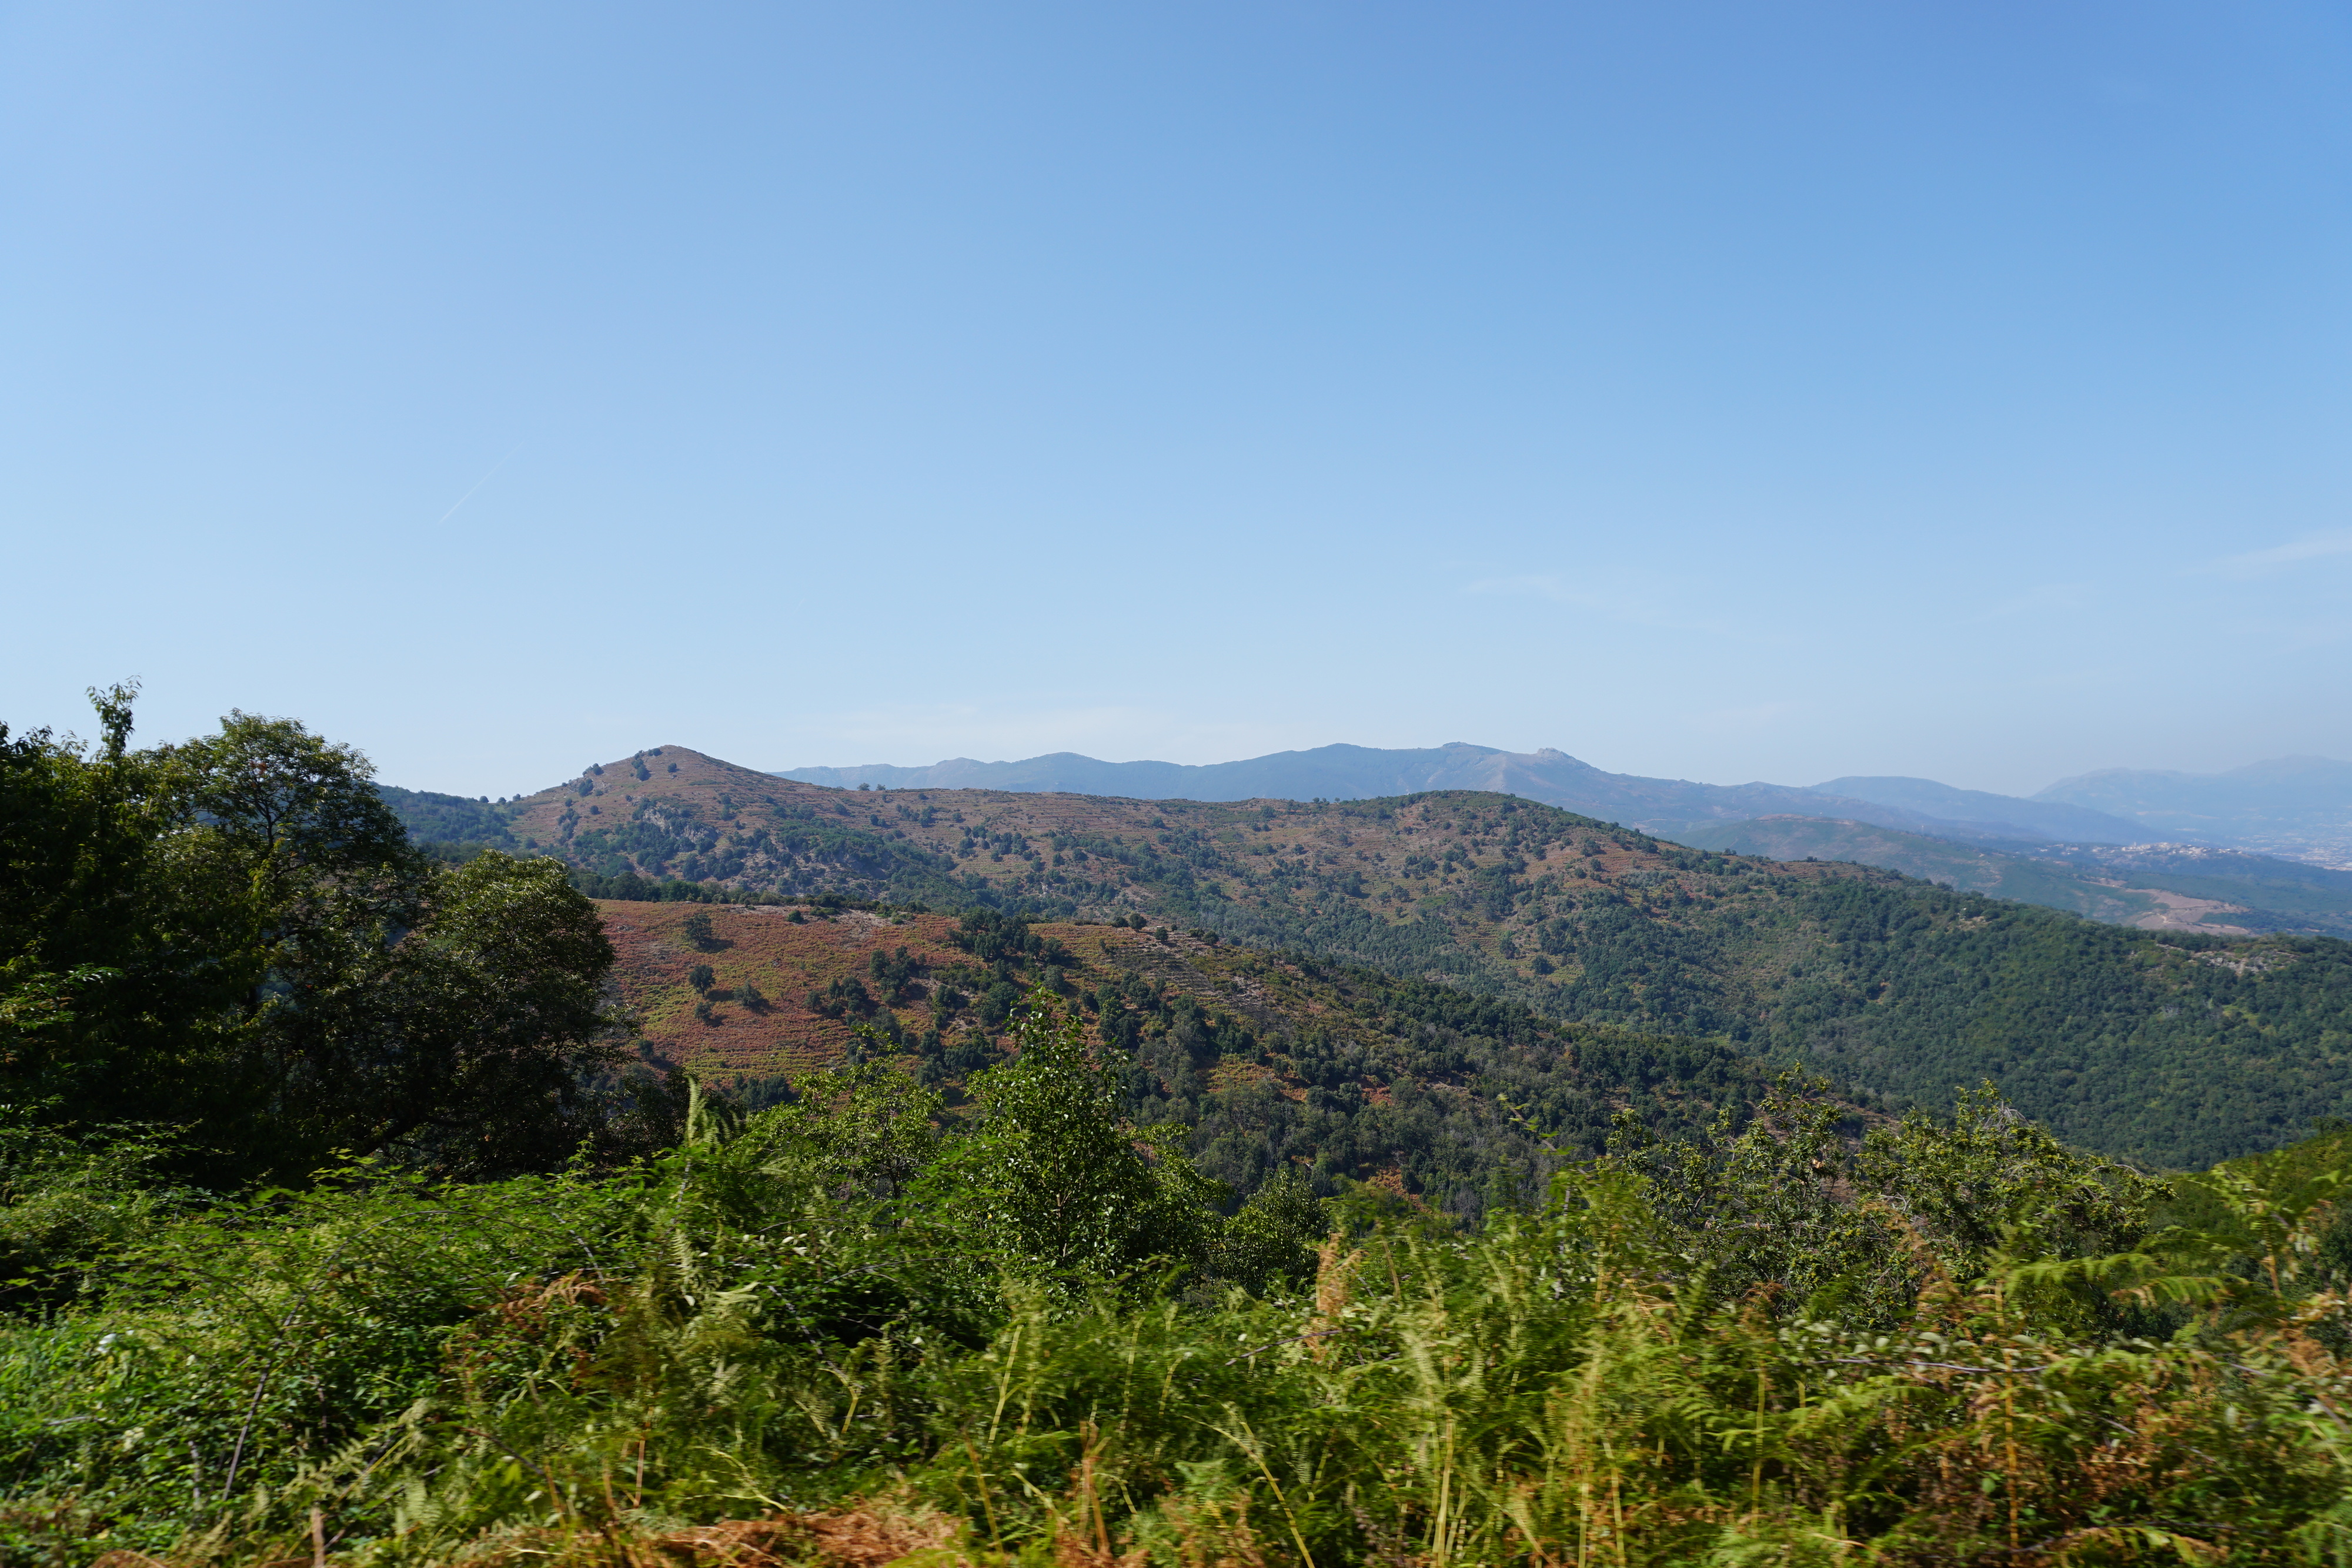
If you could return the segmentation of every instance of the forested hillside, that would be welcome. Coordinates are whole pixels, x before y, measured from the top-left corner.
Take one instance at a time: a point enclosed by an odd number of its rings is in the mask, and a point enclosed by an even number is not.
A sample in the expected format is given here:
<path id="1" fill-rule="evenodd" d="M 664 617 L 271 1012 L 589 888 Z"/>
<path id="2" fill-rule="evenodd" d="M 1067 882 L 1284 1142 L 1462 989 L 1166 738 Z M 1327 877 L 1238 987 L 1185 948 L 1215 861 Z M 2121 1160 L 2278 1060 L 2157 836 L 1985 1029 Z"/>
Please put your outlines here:
<path id="1" fill-rule="evenodd" d="M 2293 1140 L 2323 1116 L 2352 1113 L 2352 950 L 2332 939 L 2276 935 L 2254 940 L 2123 930 L 1865 868 L 1696 851 L 1507 796 L 1459 792 L 1342 803 L 1159 801 L 973 790 L 839 790 L 777 779 L 674 747 L 615 763 L 523 801 L 509 828 L 529 849 L 564 854 L 600 894 L 640 897 L 666 875 L 797 895 L 830 892 L 948 910 L 975 904 L 1053 920 L 1144 915 L 1153 921 L 1507 998 L 1548 1018 L 1715 1040 L 1766 1062 L 1805 1063 L 1870 1092 L 1938 1104 L 1987 1078 L 2070 1142 L 2162 1166 L 2190 1166 Z"/>
<path id="2" fill-rule="evenodd" d="M 1286 1168 L 1301 1171 L 1319 1196 L 1334 1196 L 1347 1181 L 1383 1181 L 1446 1212 L 1475 1218 L 1497 1195 L 1531 1201 L 1563 1164 L 1601 1155 L 1621 1112 L 1667 1135 L 1695 1135 L 1722 1116 L 1739 1125 L 1770 1079 L 1766 1067 L 1723 1044 L 1546 1019 L 1514 1002 L 1165 928 L 1028 923 L 983 912 L 958 917 L 837 907 L 609 902 L 600 905 L 620 957 L 615 971 L 644 1049 L 758 1103 L 777 1084 L 858 1056 L 887 1054 L 958 1105 L 970 1075 L 1000 1063 L 1021 996 L 1036 988 L 1067 998 L 1108 1058 L 1123 1063 L 1121 1105 L 1139 1124 L 1185 1127 L 1185 1148 L 1201 1168 L 1246 1197 Z"/>
<path id="3" fill-rule="evenodd" d="M 509 831 L 508 823 L 520 809 L 482 800 L 376 784 L 375 789 L 403 823 L 413 841 L 425 848 L 455 854 L 485 848 L 511 852 L 521 848 L 519 839 Z"/>

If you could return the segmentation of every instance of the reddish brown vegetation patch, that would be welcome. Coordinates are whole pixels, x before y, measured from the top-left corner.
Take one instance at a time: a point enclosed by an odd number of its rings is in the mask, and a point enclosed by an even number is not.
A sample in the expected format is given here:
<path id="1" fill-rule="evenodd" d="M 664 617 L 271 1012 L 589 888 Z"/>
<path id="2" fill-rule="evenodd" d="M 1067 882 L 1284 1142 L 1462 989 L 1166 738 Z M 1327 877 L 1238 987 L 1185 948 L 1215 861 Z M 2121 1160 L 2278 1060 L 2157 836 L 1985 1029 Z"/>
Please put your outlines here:
<path id="1" fill-rule="evenodd" d="M 726 1072 L 770 1073 L 838 1061 L 852 1039 L 853 1018 L 833 1019 L 809 1009 L 807 998 L 838 979 L 857 978 L 872 991 L 871 956 L 901 947 L 936 966 L 971 961 L 947 940 L 957 922 L 942 915 L 905 916 L 895 922 L 852 911 L 829 919 L 803 911 L 804 923 L 794 923 L 787 907 L 599 901 L 606 930 L 619 955 L 614 974 L 625 1006 L 640 1023 L 645 1046 L 666 1060 Z M 733 994 L 711 1004 L 709 1019 L 698 1016 L 692 971 L 704 964 L 713 971 L 712 989 Z M 708 951 L 695 946 L 683 926 L 698 911 L 710 916 L 714 940 Z M 919 1031 L 929 1023 L 920 998 L 893 1010 L 902 1025 Z M 755 1006 L 744 1000 L 746 987 L 756 988 L 765 1002 Z"/>
<path id="2" fill-rule="evenodd" d="M 861 1510 L 835 1512 L 816 1512 L 755 1521 L 730 1521 L 662 1535 L 652 1544 L 671 1558 L 732 1568 L 778 1568 L 814 1562 L 843 1568 L 877 1568 L 915 1552 L 949 1546 L 955 1539 L 956 1522 L 932 1512 L 912 1515 Z"/>

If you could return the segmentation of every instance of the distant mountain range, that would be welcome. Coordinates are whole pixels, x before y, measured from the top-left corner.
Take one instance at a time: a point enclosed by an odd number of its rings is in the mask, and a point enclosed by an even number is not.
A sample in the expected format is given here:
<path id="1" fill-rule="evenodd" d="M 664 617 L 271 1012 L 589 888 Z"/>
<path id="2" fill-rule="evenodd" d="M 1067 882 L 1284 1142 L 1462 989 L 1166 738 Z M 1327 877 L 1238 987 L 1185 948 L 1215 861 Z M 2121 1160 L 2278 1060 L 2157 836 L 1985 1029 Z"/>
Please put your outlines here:
<path id="1" fill-rule="evenodd" d="M 1391 749 L 1337 745 L 1203 767 L 1150 761 L 1111 763 L 1069 753 L 992 764 L 960 758 L 920 768 L 882 766 L 786 768 L 778 777 L 845 789 L 864 784 L 890 789 L 982 789 L 1202 800 L 1374 799 L 1435 789 L 1479 789 L 1511 794 L 1669 837 L 1699 825 L 1790 814 L 1853 820 L 1908 831 L 1985 841 L 2039 840 L 2123 844 L 2146 839 L 2146 828 L 2133 821 L 2068 802 L 2032 800 L 1958 789 L 1924 779 L 1853 778 L 1808 789 L 1762 783 L 1725 786 L 1610 773 L 1551 747 L 1524 754 L 1457 742 L 1433 748 Z"/>
<path id="2" fill-rule="evenodd" d="M 2132 820 L 2072 803 L 2020 799 L 1984 791 L 1961 789 L 1927 779 L 1900 777 L 1843 777 L 1811 788 L 1813 794 L 1861 800 L 1885 811 L 1904 810 L 1927 821 L 1990 831 L 1980 834 L 1961 834 L 1999 839 L 2040 839 L 2088 843 L 2129 843 L 2146 841 L 2150 835 Z M 1879 816 L 1866 814 L 1860 819 L 1895 826 Z"/>
<path id="3" fill-rule="evenodd" d="M 781 777 L 837 788 L 994 789 L 1201 800 L 1372 799 L 1433 790 L 1478 789 L 1516 795 L 1698 847 L 1864 864 L 2123 925 L 2228 932 L 2309 931 L 2352 935 L 2352 765 L 2316 758 L 2284 758 L 2212 776 L 2114 769 L 2066 779 L 2028 800 L 1906 777 L 1845 776 L 1807 788 L 1761 783 L 1725 786 L 1607 772 L 1551 747 L 1526 754 L 1456 742 L 1433 748 L 1389 749 L 1338 745 L 1207 766 L 1106 762 L 1069 752 L 996 764 L 959 758 L 927 767 L 805 768 Z"/>
<path id="4" fill-rule="evenodd" d="M 1806 788 L 1756 782 L 1727 786 L 1607 772 L 1551 747 L 1527 754 L 1457 742 L 1429 748 L 1380 748 L 1335 745 L 1202 767 L 1153 761 L 1108 762 L 1065 751 L 1010 763 L 954 758 L 919 768 L 881 765 L 782 769 L 778 777 L 840 788 L 982 789 L 1198 800 L 1370 799 L 1433 789 L 1480 789 L 1508 793 L 1676 839 L 1723 823 L 1790 816 L 1827 819 L 1997 848 L 2030 842 L 2126 846 L 2160 841 L 2251 850 L 2336 868 L 2352 868 L 2352 764 L 2315 758 L 2280 758 L 2215 775 L 2116 769 L 2061 780 L 2030 799 L 1953 788 L 1927 779 L 1847 776 Z"/>
<path id="5" fill-rule="evenodd" d="M 2111 768 L 2064 779 L 2037 793 L 2034 800 L 2079 806 L 2140 824 L 2141 836 L 2220 842 L 2338 867 L 2352 866 L 2352 763 L 2311 757 L 2275 758 L 2213 775 Z"/>
<path id="6" fill-rule="evenodd" d="M 2352 937 L 2352 873 L 2234 849 L 2176 844 L 2108 845 L 2018 841 L 2000 848 L 1835 819 L 1783 815 L 1688 829 L 1681 841 L 1696 847 L 1797 861 L 1850 862 L 1902 873 L 1964 891 L 2061 909 L 2103 921 L 2150 929 L 2190 929 L 2222 933 L 2304 932 Z"/>

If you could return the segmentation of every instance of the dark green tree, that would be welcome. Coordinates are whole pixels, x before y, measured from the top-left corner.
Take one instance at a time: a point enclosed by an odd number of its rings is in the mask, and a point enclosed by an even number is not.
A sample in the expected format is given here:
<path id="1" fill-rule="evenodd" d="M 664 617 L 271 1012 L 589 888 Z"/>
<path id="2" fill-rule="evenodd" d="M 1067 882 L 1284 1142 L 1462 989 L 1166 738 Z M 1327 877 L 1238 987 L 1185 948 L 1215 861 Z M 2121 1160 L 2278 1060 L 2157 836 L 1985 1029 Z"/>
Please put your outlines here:
<path id="1" fill-rule="evenodd" d="M 1034 1269 L 1062 1279 L 1113 1277 L 1154 1261 L 1208 1265 L 1221 1221 L 1210 1204 L 1222 1193 L 1180 1150 L 1185 1129 L 1168 1124 L 1141 1129 L 1124 1119 L 1119 1072 L 1090 1053 L 1079 1020 L 1042 988 L 1028 997 L 1013 1031 L 1019 1053 L 1012 1062 L 973 1073 L 967 1087 L 981 1110 L 975 1132 L 952 1143 L 917 1184 L 919 1202 L 957 1233 L 974 1238 L 1016 1269 Z"/>
<path id="2" fill-rule="evenodd" d="M 419 925 L 387 945 L 352 944 L 341 967 L 319 978 L 310 1006 L 289 1014 L 267 1037 L 274 1121 L 263 1142 L 279 1176 L 297 1174 L 331 1151 L 384 1152 L 449 1172 L 493 1174 L 559 1164 L 586 1131 L 588 1077 L 624 1060 L 621 1026 L 604 1008 L 600 989 L 614 956 L 593 905 L 571 887 L 560 864 L 551 860 L 516 861 L 494 851 L 436 878 L 422 898 Z"/>
<path id="3" fill-rule="evenodd" d="M 9 1101 L 21 1107 L 43 1107 L 106 1094 L 136 1047 L 175 1056 L 194 1050 L 185 999 L 199 994 L 215 1008 L 226 1006 L 240 987 L 161 926 L 152 894 L 162 811 L 152 760 L 129 751 L 133 687 L 90 693 L 103 737 L 96 749 L 43 730 L 14 737 L 0 725 L 0 1079 Z"/>
<path id="4" fill-rule="evenodd" d="M 409 1154 L 456 1168 L 483 1169 L 572 1136 L 581 1075 L 613 1060 L 612 1027 L 596 998 L 614 956 L 589 904 L 568 886 L 560 864 L 491 854 L 444 872 L 417 852 L 373 786 L 366 759 L 289 721 L 232 712 L 217 735 L 141 753 L 130 750 L 131 689 L 93 694 L 105 737 L 96 748 L 40 733 L 0 743 L 0 1092 L 50 1124 L 158 1123 L 181 1127 L 189 1172 L 211 1182 L 303 1176 L 337 1150 Z"/>

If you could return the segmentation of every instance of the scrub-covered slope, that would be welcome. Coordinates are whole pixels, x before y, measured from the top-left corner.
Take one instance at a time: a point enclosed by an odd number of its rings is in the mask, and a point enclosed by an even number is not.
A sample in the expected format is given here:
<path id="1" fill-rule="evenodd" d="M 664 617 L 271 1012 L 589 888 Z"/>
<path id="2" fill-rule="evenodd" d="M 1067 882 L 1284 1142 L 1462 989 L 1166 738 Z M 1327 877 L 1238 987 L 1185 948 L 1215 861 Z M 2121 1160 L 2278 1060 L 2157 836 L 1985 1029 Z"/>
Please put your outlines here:
<path id="1" fill-rule="evenodd" d="M 1559 1162 L 1600 1155 L 1618 1113 L 1633 1111 L 1652 1131 L 1695 1135 L 1727 1109 L 1739 1120 L 1765 1091 L 1768 1070 L 1718 1042 L 1646 1037 L 1616 1028 L 1569 1024 L 1448 987 L 1245 947 L 1183 932 L 829 907 L 611 901 L 601 905 L 619 955 L 618 982 L 649 1055 L 738 1086 L 752 1099 L 856 1052 L 892 1058 L 956 1098 L 971 1071 L 1000 1063 L 1016 1000 L 1041 983 L 1076 1004 L 1095 1040 L 1125 1066 L 1128 1111 L 1140 1122 L 1184 1124 L 1202 1166 L 1245 1195 L 1279 1170 L 1296 1167 L 1328 1194 L 1339 1176 L 1385 1181 L 1460 1214 L 1475 1215 L 1497 1188 L 1531 1200 Z"/>

